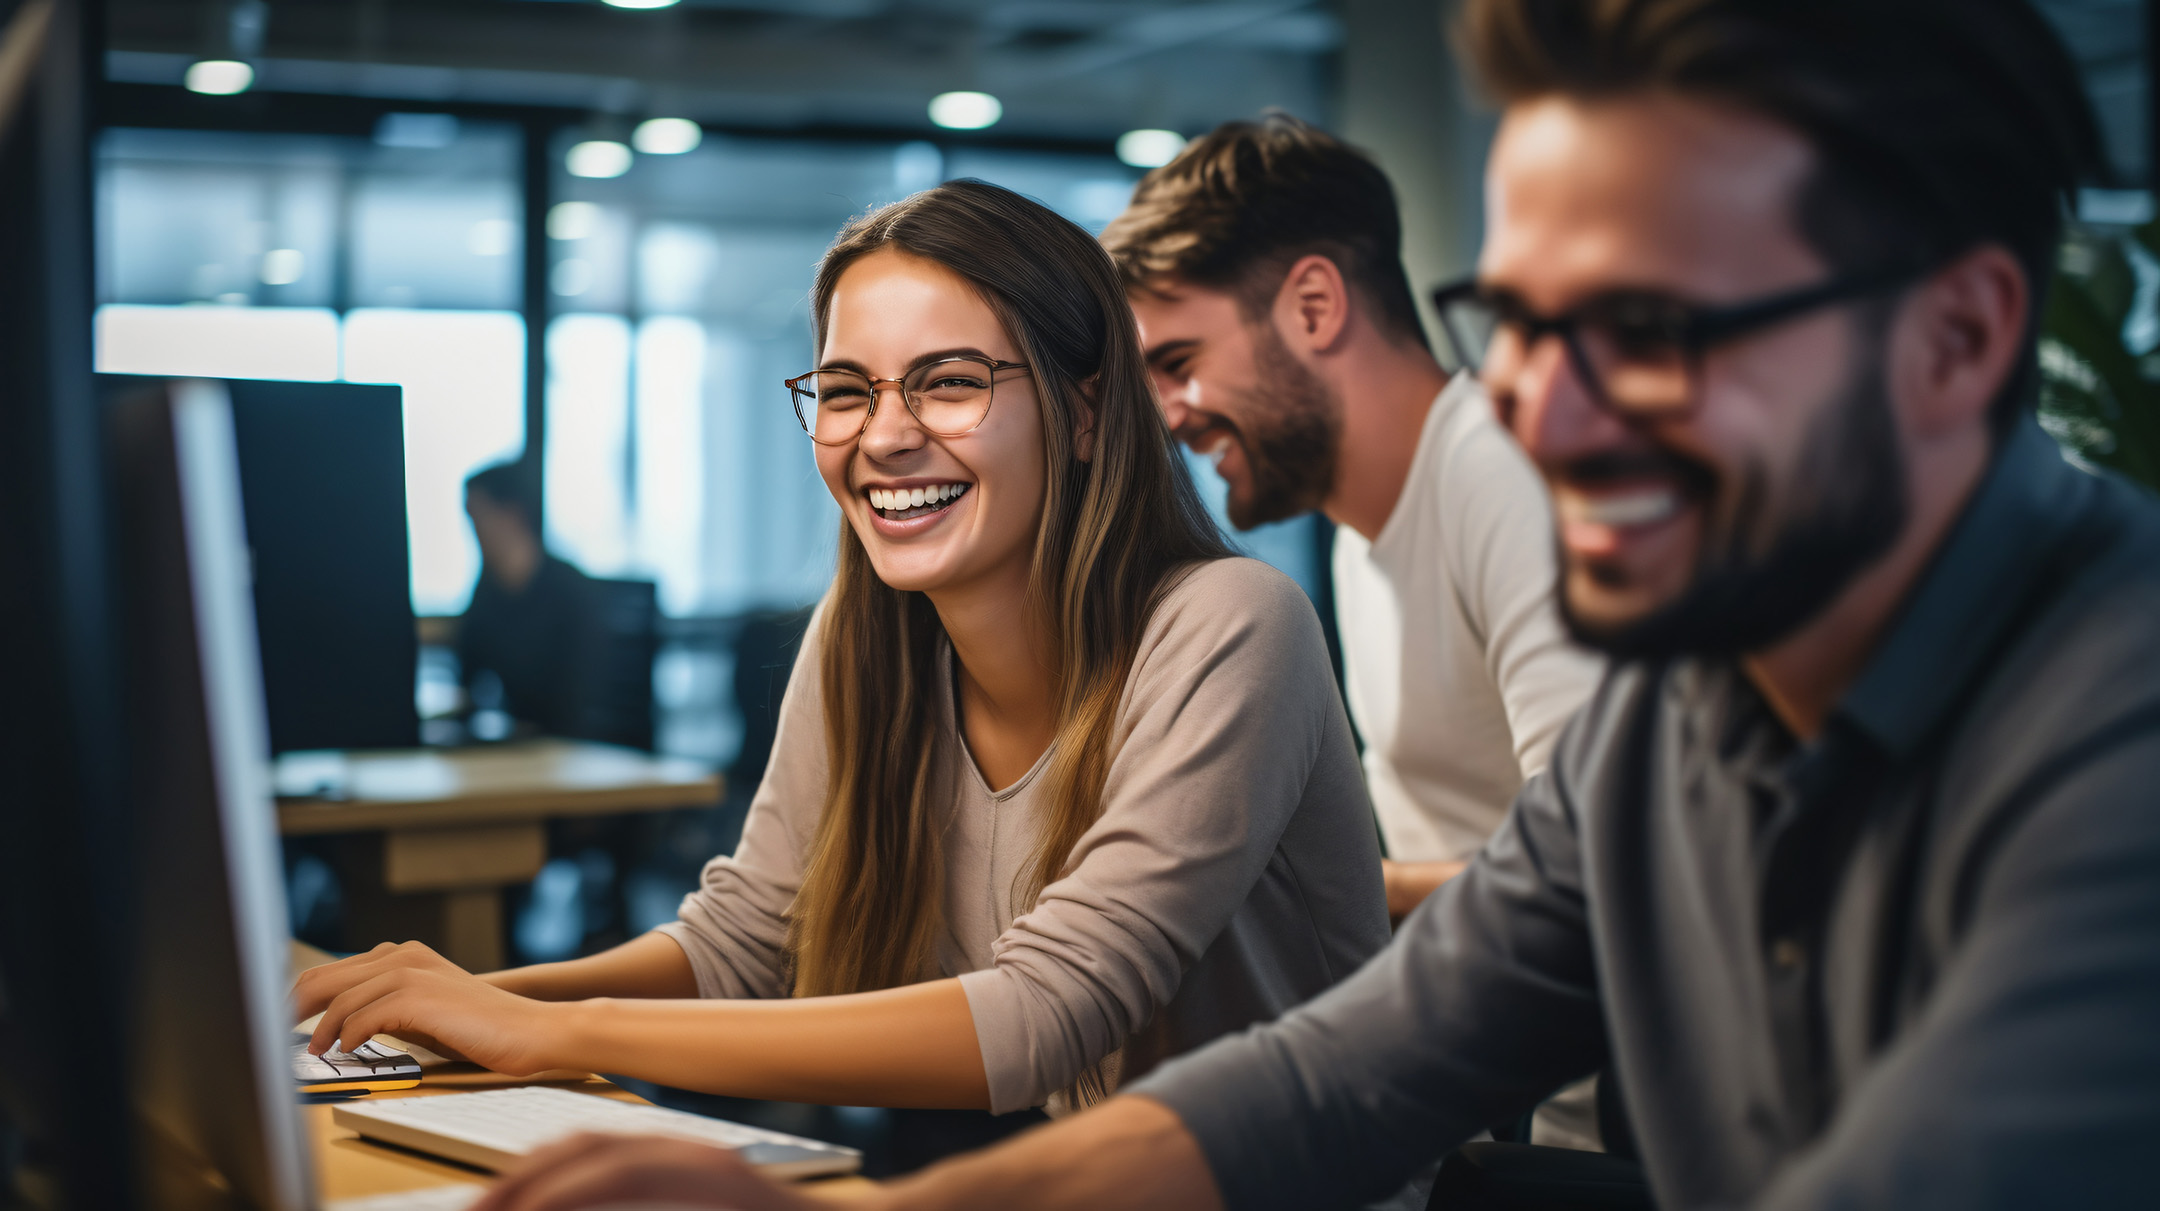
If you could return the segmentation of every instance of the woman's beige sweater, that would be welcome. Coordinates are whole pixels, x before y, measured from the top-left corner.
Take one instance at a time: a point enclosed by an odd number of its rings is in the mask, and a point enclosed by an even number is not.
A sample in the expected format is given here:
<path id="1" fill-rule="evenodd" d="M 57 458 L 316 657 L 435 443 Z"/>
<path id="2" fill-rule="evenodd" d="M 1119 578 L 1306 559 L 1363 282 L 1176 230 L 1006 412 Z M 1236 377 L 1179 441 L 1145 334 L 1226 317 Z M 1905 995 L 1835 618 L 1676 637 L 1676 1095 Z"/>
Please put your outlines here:
<path id="1" fill-rule="evenodd" d="M 1374 821 L 1317 618 L 1303 593 L 1279 572 L 1250 559 L 1225 559 L 1195 567 L 1165 596 L 1148 625 L 1120 704 L 1101 816 L 1076 845 L 1072 870 L 1027 906 L 1010 902 L 1030 859 L 1047 798 L 1038 786 L 1048 755 L 1011 787 L 987 787 L 956 726 L 948 659 L 938 688 L 943 724 L 941 798 L 950 798 L 940 974 L 959 977 L 971 1010 L 995 1111 L 1068 1104 L 1059 1094 L 1095 1065 L 1114 1089 L 1172 1056 L 1290 1008 L 1343 979 L 1389 939 Z M 784 698 L 773 755 L 734 856 L 714 858 L 666 931 L 689 955 L 702 997 L 787 996 L 783 963 L 788 911 L 826 795 L 827 757 L 814 624 Z"/>

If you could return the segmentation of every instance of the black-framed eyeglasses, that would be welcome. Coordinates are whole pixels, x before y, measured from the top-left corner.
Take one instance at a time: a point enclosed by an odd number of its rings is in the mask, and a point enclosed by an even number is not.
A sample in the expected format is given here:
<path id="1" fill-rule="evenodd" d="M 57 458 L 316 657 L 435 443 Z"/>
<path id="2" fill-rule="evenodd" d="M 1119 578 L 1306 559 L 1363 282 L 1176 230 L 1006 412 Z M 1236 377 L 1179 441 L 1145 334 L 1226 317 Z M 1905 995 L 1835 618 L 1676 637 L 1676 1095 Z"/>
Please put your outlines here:
<path id="1" fill-rule="evenodd" d="M 1028 370 L 1026 363 L 1001 361 L 978 355 L 956 355 L 921 364 L 898 379 L 877 379 L 849 369 L 819 369 L 785 380 L 799 424 L 815 443 L 841 446 L 859 437 L 876 411 L 879 389 L 887 384 L 899 388 L 904 404 L 925 430 L 940 436 L 959 437 L 975 430 L 986 418 L 992 403 L 997 375 L 1006 370 Z"/>
<path id="2" fill-rule="evenodd" d="M 1559 336 L 1574 369 L 1598 404 L 1619 415 L 1650 417 L 1683 415 L 1696 407 L 1700 362 L 1707 349 L 1818 309 L 1875 295 L 1915 280 L 1923 270 L 1904 268 L 1838 276 L 1808 287 L 1731 305 L 1699 305 L 1653 291 L 1625 290 L 1598 296 L 1558 316 L 1541 316 L 1511 292 L 1487 288 L 1473 278 L 1440 287 L 1431 296 L 1457 364 L 1477 374 L 1520 364 L 1545 336 Z"/>

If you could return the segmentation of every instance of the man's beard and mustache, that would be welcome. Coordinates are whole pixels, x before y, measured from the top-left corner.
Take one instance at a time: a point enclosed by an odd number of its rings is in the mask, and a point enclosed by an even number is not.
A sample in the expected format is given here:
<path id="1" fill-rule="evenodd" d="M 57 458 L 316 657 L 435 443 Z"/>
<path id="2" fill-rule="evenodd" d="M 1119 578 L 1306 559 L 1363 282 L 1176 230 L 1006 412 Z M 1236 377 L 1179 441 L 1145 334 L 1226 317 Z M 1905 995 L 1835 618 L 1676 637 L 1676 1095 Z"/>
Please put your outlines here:
<path id="1" fill-rule="evenodd" d="M 1240 394 L 1242 420 L 1233 422 L 1217 414 L 1207 427 L 1227 429 L 1242 450 L 1250 481 L 1243 498 L 1233 489 L 1226 504 L 1230 521 L 1242 531 L 1318 509 L 1333 488 L 1339 439 L 1340 416 L 1329 388 L 1288 351 L 1277 332 L 1256 324 L 1256 385 Z"/>
<path id="2" fill-rule="evenodd" d="M 1879 357 L 1864 357 L 1845 400 L 1811 428 L 1793 479 L 1798 502 L 1768 543 L 1750 541 L 1770 523 L 1767 476 L 1759 462 L 1740 472 L 1729 510 L 1708 513 L 1695 576 L 1682 596 L 1641 618 L 1616 624 L 1587 621 L 1574 611 L 1563 586 L 1558 596 L 1563 620 L 1577 641 L 1624 660 L 1692 655 L 1722 658 L 1765 649 L 1820 613 L 1859 573 L 1888 551 L 1904 530 L 1908 513 L 1905 474 Z M 1715 502 L 1719 474 L 1695 460 L 1662 450 L 1656 453 L 1587 460 L 1570 470 L 1577 482 L 1631 478 L 1647 473 L 1675 475 L 1703 501 Z"/>

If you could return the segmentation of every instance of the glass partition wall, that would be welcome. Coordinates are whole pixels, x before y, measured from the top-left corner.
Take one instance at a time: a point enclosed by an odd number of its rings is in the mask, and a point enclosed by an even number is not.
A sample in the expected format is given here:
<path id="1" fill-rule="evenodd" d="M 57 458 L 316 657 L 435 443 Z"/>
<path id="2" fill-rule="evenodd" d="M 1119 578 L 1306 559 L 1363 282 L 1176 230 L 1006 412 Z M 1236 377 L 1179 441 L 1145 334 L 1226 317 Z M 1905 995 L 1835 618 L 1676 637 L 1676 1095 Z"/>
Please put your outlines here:
<path id="1" fill-rule="evenodd" d="M 119 129 L 105 133 L 99 158 L 97 367 L 104 372 L 395 383 L 404 387 L 412 602 L 422 616 L 462 611 L 478 572 L 478 553 L 462 513 L 461 480 L 484 463 L 518 456 L 524 445 L 524 318 L 520 315 L 518 141 L 516 128 L 450 120 L 430 141 L 249 133 Z"/>

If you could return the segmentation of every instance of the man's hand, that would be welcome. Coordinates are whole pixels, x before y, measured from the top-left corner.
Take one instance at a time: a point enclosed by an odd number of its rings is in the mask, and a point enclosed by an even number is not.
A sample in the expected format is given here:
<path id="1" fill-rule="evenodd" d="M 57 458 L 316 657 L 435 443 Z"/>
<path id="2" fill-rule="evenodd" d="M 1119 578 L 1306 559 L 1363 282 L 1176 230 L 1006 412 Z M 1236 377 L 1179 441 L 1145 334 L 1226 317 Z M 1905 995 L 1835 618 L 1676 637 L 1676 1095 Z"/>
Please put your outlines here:
<path id="1" fill-rule="evenodd" d="M 309 1046 L 317 1055 L 341 1043 L 348 1050 L 380 1032 L 408 1038 L 450 1058 L 463 1058 L 509 1075 L 527 1075 L 552 1068 L 573 1066 L 554 1059 L 563 1006 L 533 1001 L 502 990 L 460 968 L 421 943 L 383 944 L 367 953 L 305 971 L 296 982 L 294 992 L 299 1019 L 322 1012 Z"/>
<path id="2" fill-rule="evenodd" d="M 847 1203 L 867 1211 L 1000 1211 L 1015 1207 L 1079 1211 L 1114 1205 L 1149 1211 L 1220 1211 L 1220 1197 L 1197 1142 L 1172 1111 L 1144 1097 L 1120 1097 L 1087 1112 L 1031 1131 L 994 1147 L 951 1159 Z M 731 1208 L 735 1211 L 810 1211 L 830 1204 L 765 1178 L 731 1152 L 687 1141 L 650 1137 L 584 1135 L 538 1151 L 494 1187 L 472 1211 L 569 1211 L 573 1208 L 637 1205 Z"/>
<path id="3" fill-rule="evenodd" d="M 1383 874 L 1387 908 L 1391 921 L 1398 923 L 1444 883 L 1462 873 L 1468 863 L 1460 860 L 1427 862 L 1400 862 L 1383 859 Z"/>
<path id="4" fill-rule="evenodd" d="M 646 1205 L 728 1208 L 738 1211 L 800 1211 L 827 1205 L 805 1197 L 760 1175 L 731 1151 L 685 1140 L 584 1134 L 560 1142 L 534 1153 L 493 1187 L 471 1211 L 557 1211 L 596 1206 Z"/>

